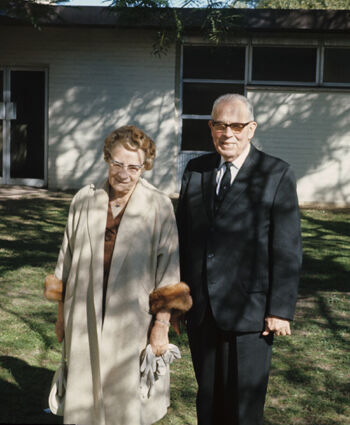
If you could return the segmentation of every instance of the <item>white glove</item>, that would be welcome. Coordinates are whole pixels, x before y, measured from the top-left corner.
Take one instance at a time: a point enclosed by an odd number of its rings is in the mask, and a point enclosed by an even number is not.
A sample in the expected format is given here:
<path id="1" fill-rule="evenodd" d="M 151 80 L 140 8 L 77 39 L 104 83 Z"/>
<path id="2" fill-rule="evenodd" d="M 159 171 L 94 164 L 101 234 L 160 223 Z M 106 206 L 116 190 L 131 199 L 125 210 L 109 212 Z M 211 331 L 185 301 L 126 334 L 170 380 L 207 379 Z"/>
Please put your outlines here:
<path id="1" fill-rule="evenodd" d="M 167 369 L 167 365 L 169 365 L 176 359 L 182 358 L 178 347 L 172 344 L 168 344 L 168 349 L 163 355 L 159 356 L 155 356 L 153 352 L 150 344 L 148 344 L 146 348 L 143 352 L 141 356 L 140 375 L 140 384 L 141 396 L 149 398 L 151 397 L 154 383 L 157 380 L 166 373 Z"/>
<path id="2" fill-rule="evenodd" d="M 155 380 L 156 358 L 153 352 L 150 343 L 143 352 L 141 356 L 141 360 L 140 371 L 141 376 L 140 383 L 141 395 L 144 396 L 150 397 L 152 388 Z"/>
<path id="3" fill-rule="evenodd" d="M 175 358 L 177 359 L 181 358 L 181 354 L 179 348 L 176 346 L 172 344 L 168 344 L 168 350 L 162 355 L 158 357 L 156 357 L 156 370 L 155 372 L 157 376 L 161 376 L 165 375 L 167 369 L 167 365 L 169 365 L 173 362 Z"/>

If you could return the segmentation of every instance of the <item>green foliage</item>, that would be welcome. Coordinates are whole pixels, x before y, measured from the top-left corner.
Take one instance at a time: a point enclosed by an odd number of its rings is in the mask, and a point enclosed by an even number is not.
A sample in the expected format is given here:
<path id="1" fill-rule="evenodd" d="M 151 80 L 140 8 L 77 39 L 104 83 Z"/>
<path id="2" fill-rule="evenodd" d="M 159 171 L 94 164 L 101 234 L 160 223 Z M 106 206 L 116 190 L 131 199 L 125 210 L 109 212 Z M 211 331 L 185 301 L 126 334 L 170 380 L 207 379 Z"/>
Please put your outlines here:
<path id="1" fill-rule="evenodd" d="M 345 10 L 350 9 L 350 0 L 259 0 L 255 2 L 255 7 L 260 8 L 292 9 L 343 9 Z"/>
<path id="2" fill-rule="evenodd" d="M 36 28 L 40 30 L 40 20 L 44 18 L 56 16 L 55 12 L 51 6 L 57 5 L 69 2 L 69 0 L 46 0 L 44 4 L 39 4 L 38 0 L 0 0 L 0 8 L 1 14 L 7 16 L 12 17 L 31 24 Z"/>
<path id="3" fill-rule="evenodd" d="M 154 8 L 169 7 L 169 3 L 168 0 L 111 0 L 109 4 L 110 7 L 114 7 L 120 9 L 128 7 L 139 8 Z"/>

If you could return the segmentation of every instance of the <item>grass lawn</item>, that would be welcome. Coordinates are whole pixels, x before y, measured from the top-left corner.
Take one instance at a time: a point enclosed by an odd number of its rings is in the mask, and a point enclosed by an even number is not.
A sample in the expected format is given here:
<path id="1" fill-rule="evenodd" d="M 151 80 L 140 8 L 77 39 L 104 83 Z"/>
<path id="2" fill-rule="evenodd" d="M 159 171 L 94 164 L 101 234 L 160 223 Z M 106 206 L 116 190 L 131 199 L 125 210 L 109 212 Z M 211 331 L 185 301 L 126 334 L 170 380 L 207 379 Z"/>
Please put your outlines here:
<path id="1" fill-rule="evenodd" d="M 296 317 L 293 327 L 293 337 L 276 337 L 265 412 L 265 425 L 350 425 L 350 289 L 349 285 L 350 259 L 350 210 L 302 210 L 302 217 L 304 252 L 304 266 Z M 58 366 L 60 355 L 60 347 L 55 338 L 54 327 L 57 305 L 45 301 L 42 294 L 44 277 L 54 269 L 68 210 L 70 195 L 50 199 L 26 199 L 0 201 L 0 408 L 0 423 L 24 423 L 29 424 L 62 423 L 61 418 L 44 413 L 43 409 L 47 407 L 47 396 L 53 372 Z M 180 346 L 183 359 L 174 362 L 172 369 L 172 404 L 168 414 L 158 425 L 195 425 L 195 396 L 196 386 L 186 336 L 178 337 L 172 333 L 172 342 Z"/>

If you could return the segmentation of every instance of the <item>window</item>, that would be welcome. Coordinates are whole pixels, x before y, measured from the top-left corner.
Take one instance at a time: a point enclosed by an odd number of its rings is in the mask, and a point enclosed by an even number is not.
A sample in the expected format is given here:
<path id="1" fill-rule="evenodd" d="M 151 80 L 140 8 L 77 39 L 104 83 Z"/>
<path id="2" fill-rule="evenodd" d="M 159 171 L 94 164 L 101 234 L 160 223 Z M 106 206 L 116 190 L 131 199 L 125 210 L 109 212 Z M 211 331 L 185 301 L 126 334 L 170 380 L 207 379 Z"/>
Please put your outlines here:
<path id="1" fill-rule="evenodd" d="M 244 80 L 245 51 L 245 47 L 234 47 L 230 46 L 220 47 L 196 46 L 184 46 L 183 55 L 183 78 L 208 79 L 219 79 L 240 80 Z"/>
<path id="2" fill-rule="evenodd" d="M 204 151 L 210 151 L 214 149 L 212 144 L 208 121 L 210 117 L 212 105 L 215 99 L 226 93 L 245 93 L 247 84 L 258 86 L 289 86 L 318 87 L 334 85 L 346 87 L 350 85 L 350 48 L 340 47 L 325 47 L 323 56 L 321 41 L 318 46 L 262 45 L 244 46 L 240 45 L 210 46 L 199 46 L 187 45 L 183 46 L 181 91 L 182 95 L 181 103 L 182 113 L 181 150 L 185 159 L 180 159 L 184 163 L 190 157 Z M 252 74 L 247 75 L 248 68 Z M 318 67 L 322 72 L 317 72 Z M 247 54 L 249 48 L 250 54 Z"/>
<path id="3" fill-rule="evenodd" d="M 183 46 L 182 114 L 182 124 L 181 147 L 181 151 L 210 151 L 214 149 L 212 144 L 208 122 L 210 116 L 213 103 L 215 99 L 224 94 L 234 92 L 244 94 L 244 89 L 245 67 L 246 57 L 245 52 L 247 47 L 227 46 L 221 47 L 193 46 Z"/>
<path id="4" fill-rule="evenodd" d="M 231 84 L 195 83 L 183 83 L 183 114 L 210 115 L 213 103 L 220 95 L 231 92 L 238 92 L 243 93 L 244 89 L 244 85 Z"/>
<path id="5" fill-rule="evenodd" d="M 252 81 L 277 82 L 283 82 L 316 83 L 316 70 L 317 48 L 287 47 L 253 47 L 252 75 Z"/>
<path id="6" fill-rule="evenodd" d="M 325 48 L 324 53 L 324 83 L 350 83 L 350 48 Z"/>
<path id="7" fill-rule="evenodd" d="M 214 148 L 211 139 L 210 131 L 207 119 L 184 119 L 182 126 L 182 141 L 181 150 L 186 151 L 210 151 L 214 150 Z"/>

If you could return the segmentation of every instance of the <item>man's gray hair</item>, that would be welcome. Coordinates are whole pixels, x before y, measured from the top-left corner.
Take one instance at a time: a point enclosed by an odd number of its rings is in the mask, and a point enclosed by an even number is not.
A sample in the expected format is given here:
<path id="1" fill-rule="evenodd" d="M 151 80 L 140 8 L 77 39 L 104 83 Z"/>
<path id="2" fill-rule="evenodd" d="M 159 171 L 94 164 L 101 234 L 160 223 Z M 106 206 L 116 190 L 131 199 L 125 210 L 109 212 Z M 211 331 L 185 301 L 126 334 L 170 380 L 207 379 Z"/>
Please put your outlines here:
<path id="1" fill-rule="evenodd" d="M 225 94 L 216 99 L 214 102 L 211 115 L 212 119 L 214 118 L 214 114 L 217 107 L 220 103 L 231 103 L 240 102 L 246 105 L 248 120 L 253 121 L 254 121 L 254 111 L 253 106 L 249 100 L 245 96 L 238 94 Z"/>

